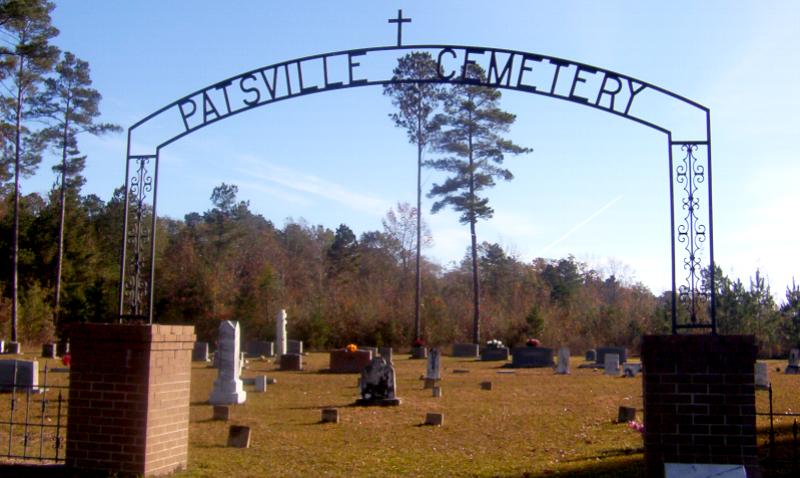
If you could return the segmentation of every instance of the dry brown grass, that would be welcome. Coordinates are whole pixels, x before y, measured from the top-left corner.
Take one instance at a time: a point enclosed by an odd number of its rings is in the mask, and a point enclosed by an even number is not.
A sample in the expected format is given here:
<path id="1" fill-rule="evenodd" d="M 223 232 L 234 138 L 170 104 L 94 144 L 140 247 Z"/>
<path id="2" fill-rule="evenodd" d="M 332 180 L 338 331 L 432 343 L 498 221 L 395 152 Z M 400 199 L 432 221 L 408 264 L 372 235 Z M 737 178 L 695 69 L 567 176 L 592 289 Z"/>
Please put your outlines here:
<path id="1" fill-rule="evenodd" d="M 402 406 L 390 408 L 366 408 L 350 406 L 358 397 L 357 374 L 326 374 L 328 354 L 311 354 L 305 357 L 305 372 L 280 372 L 271 361 L 251 360 L 244 376 L 267 375 L 279 380 L 261 395 L 248 388 L 247 403 L 233 408 L 230 422 L 212 421 L 212 407 L 206 403 L 217 371 L 201 364 L 193 364 L 189 468 L 176 477 L 232 477 L 265 476 L 284 477 L 353 476 L 366 477 L 427 476 L 536 477 L 540 476 L 633 477 L 642 475 L 642 437 L 625 425 L 614 423 L 619 405 L 634 406 L 641 411 L 641 378 L 610 378 L 598 371 L 576 368 L 581 359 L 573 358 L 570 376 L 554 375 L 551 369 L 525 369 L 501 375 L 498 362 L 482 362 L 445 357 L 443 361 L 443 398 L 433 398 L 430 390 L 423 390 L 424 361 L 410 360 L 407 355 L 396 356 L 395 363 Z M 800 411 L 797 377 L 775 372 L 785 361 L 770 361 L 770 374 L 775 390 L 775 412 Z M 227 430 L 232 423 L 252 426 L 252 441 L 250 449 L 226 448 Z M 340 408 L 341 424 L 319 424 L 321 408 L 334 407 Z M 421 426 L 427 412 L 444 412 L 444 427 Z M 768 410 L 767 392 L 757 392 L 758 411 Z M 792 418 L 775 421 L 779 433 L 787 434 Z M 0 394 L 0 416 L 7 415 L 8 394 Z M 493 381 L 493 391 L 480 390 L 481 381 Z M 63 383 L 67 374 L 58 374 L 50 378 Z M 759 416 L 759 428 L 767 428 L 768 420 Z M 454 374 L 452 369 L 468 369 L 468 374 Z M 766 433 L 759 434 L 760 445 L 766 440 Z"/>

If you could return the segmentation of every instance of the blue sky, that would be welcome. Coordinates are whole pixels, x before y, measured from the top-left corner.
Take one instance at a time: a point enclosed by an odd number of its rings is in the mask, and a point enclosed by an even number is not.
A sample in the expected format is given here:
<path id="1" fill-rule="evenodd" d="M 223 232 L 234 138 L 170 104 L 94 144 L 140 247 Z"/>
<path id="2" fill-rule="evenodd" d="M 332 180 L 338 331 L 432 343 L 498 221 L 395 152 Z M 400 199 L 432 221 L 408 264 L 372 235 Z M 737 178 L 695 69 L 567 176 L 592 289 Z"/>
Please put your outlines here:
<path id="1" fill-rule="evenodd" d="M 790 1 L 556 2 L 522 1 L 277 2 L 159 1 L 58 1 L 53 21 L 62 32 L 55 43 L 90 63 L 96 88 L 103 94 L 103 119 L 127 127 L 166 104 L 217 81 L 258 67 L 318 53 L 395 44 L 397 30 L 386 22 L 400 7 L 413 23 L 404 25 L 404 44 L 458 44 L 505 48 L 554 56 L 603 67 L 658 85 L 709 107 L 712 121 L 716 260 L 728 275 L 746 280 L 760 267 L 779 297 L 797 273 L 800 230 L 797 219 L 799 163 L 796 158 L 800 25 L 800 4 Z M 515 142 L 535 149 L 532 154 L 506 159 L 516 178 L 489 193 L 496 217 L 478 225 L 478 240 L 498 242 L 526 261 L 539 256 L 557 258 L 571 254 L 598 269 L 647 284 L 655 293 L 670 287 L 668 183 L 664 136 L 627 120 L 567 102 L 515 92 L 504 92 L 502 106 L 519 116 L 509 135 Z M 398 201 L 414 202 L 416 149 L 386 116 L 393 110 L 378 86 L 327 92 L 268 105 L 220 122 L 182 139 L 163 150 L 158 212 L 174 217 L 210 208 L 210 190 L 223 181 L 239 185 L 241 199 L 250 200 L 251 208 L 281 226 L 288 217 L 334 228 L 345 222 L 358 233 L 381 228 L 381 217 Z M 124 179 L 125 134 L 80 138 L 80 147 L 88 155 L 85 190 L 106 199 Z M 468 232 L 451 212 L 429 215 L 430 199 L 423 208 L 435 242 L 424 254 L 446 265 L 463 257 L 469 242 Z M 36 176 L 25 181 L 23 192 L 46 191 L 53 182 L 49 157 Z M 442 176 L 428 170 L 424 175 L 426 189 Z"/>

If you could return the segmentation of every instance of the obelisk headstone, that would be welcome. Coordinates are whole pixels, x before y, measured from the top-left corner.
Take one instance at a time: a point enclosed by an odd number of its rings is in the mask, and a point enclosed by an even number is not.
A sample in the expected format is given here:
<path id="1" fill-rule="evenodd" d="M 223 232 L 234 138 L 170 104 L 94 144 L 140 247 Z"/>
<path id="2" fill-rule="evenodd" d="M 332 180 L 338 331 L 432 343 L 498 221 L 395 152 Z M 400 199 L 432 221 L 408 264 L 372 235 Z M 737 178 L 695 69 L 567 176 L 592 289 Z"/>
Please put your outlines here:
<path id="1" fill-rule="evenodd" d="M 287 316 L 285 309 L 283 309 L 277 314 L 276 327 L 276 348 L 277 346 L 276 354 L 278 358 L 287 353 L 287 336 L 286 332 Z"/>
<path id="2" fill-rule="evenodd" d="M 243 383 L 239 376 L 241 368 L 240 363 L 240 330 L 238 322 L 232 321 L 222 321 L 219 327 L 218 348 L 217 352 L 218 360 L 218 376 L 214 383 L 213 389 L 208 402 L 214 405 L 237 404 L 245 403 L 246 393 L 243 389 Z"/>

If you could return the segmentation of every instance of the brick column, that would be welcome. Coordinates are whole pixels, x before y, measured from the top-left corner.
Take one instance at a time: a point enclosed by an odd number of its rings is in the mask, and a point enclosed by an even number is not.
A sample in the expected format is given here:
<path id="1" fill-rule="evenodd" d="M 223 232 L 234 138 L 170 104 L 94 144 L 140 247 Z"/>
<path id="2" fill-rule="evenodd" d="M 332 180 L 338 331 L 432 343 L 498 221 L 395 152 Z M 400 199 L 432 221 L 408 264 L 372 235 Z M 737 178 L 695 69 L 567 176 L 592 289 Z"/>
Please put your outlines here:
<path id="1" fill-rule="evenodd" d="M 748 476 L 760 476 L 756 451 L 756 432 L 754 367 L 757 349 L 753 336 L 672 335 L 668 336 L 644 336 L 642 346 L 645 433 L 645 455 L 648 477 L 664 476 L 664 462 L 687 463 L 744 464 L 747 468 Z"/>
<path id="2" fill-rule="evenodd" d="M 191 367 L 191 357 L 195 336 L 193 326 L 96 324 L 78 324 L 70 330 L 71 361 L 66 454 L 66 465 L 72 469 L 127 475 L 155 476 L 170 473 L 187 465 Z"/>

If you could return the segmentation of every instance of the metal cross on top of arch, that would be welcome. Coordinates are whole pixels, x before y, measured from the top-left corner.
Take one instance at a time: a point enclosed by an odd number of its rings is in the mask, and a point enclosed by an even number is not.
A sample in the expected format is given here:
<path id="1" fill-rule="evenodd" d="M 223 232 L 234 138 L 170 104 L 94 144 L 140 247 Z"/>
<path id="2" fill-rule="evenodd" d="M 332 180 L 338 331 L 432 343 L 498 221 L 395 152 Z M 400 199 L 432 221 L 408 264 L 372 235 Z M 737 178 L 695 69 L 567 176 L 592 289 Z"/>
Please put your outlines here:
<path id="1" fill-rule="evenodd" d="M 563 100 L 625 118 L 665 134 L 669 181 L 672 294 L 672 333 L 692 329 L 716 334 L 711 161 L 710 110 L 704 106 L 667 90 L 633 77 L 583 63 L 536 53 L 488 47 L 434 44 L 402 45 L 402 25 L 411 21 L 398 10 L 397 18 L 387 20 L 397 25 L 397 45 L 354 49 L 313 55 L 267 65 L 228 78 L 179 98 L 129 127 L 125 180 L 126 194 L 123 241 L 120 264 L 119 319 L 152 322 L 155 279 L 155 240 L 159 158 L 162 148 L 211 124 L 253 109 L 288 99 L 340 89 L 402 82 L 420 83 L 429 82 L 459 84 L 476 83 L 464 74 L 470 64 L 481 64 L 486 75 L 477 82 L 489 87 L 513 90 Z M 435 76 L 398 80 L 392 77 L 398 58 L 415 51 L 429 52 L 439 68 Z"/>

